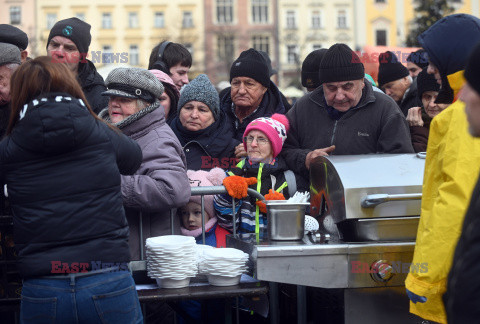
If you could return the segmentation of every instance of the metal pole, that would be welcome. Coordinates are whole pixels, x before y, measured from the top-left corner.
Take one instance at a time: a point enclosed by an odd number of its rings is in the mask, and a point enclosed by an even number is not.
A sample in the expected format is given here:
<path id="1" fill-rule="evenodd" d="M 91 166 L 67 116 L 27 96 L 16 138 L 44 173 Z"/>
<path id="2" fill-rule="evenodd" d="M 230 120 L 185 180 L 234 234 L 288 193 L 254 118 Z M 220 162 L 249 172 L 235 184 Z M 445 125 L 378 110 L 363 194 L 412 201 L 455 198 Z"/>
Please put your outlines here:
<path id="1" fill-rule="evenodd" d="M 171 234 L 174 235 L 174 218 L 175 216 L 174 209 L 170 209 L 170 216 L 171 230 Z"/>
<path id="2" fill-rule="evenodd" d="M 307 304 L 306 297 L 306 288 L 305 286 L 297 285 L 297 323 L 300 324 L 305 324 L 307 323 L 307 319 L 306 312 L 307 314 L 307 309 L 306 302 Z"/>
<path id="3" fill-rule="evenodd" d="M 139 217 L 139 227 L 140 245 L 140 260 L 144 260 L 144 247 L 143 230 L 143 217 L 142 212 L 140 212 Z"/>
<path id="4" fill-rule="evenodd" d="M 202 242 L 204 246 L 205 244 L 205 217 L 204 200 L 204 195 L 201 195 L 201 207 L 202 225 Z"/>
<path id="5" fill-rule="evenodd" d="M 235 203 L 235 199 L 236 198 L 232 197 L 232 213 L 233 229 L 233 235 L 236 236 L 236 214 Z"/>
<path id="6" fill-rule="evenodd" d="M 278 324 L 279 322 L 279 313 L 278 292 L 278 284 L 274 282 L 269 282 L 269 293 L 270 313 L 270 324 Z"/>

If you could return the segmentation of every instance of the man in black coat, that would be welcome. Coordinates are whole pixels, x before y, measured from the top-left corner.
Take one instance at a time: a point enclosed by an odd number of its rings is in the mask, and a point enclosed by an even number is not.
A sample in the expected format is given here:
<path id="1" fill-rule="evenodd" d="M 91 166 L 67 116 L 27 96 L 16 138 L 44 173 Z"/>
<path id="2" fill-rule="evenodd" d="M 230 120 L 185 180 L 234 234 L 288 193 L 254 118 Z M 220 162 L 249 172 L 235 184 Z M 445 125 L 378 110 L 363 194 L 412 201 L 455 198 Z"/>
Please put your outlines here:
<path id="1" fill-rule="evenodd" d="M 47 43 L 47 54 L 54 60 L 60 63 L 65 63 L 69 68 L 75 74 L 92 109 L 97 114 L 108 105 L 108 98 L 100 94 L 107 90 L 102 77 L 98 74 L 94 65 L 90 60 L 87 60 L 89 46 L 91 42 L 90 25 L 77 18 L 69 18 L 57 22 L 50 31 Z"/>
<path id="2" fill-rule="evenodd" d="M 447 317 L 448 323 L 476 323 L 480 317 L 480 282 L 478 275 L 480 268 L 480 264 L 478 261 L 480 257 L 480 181 L 478 181 L 472 194 L 469 207 L 466 213 L 460 238 L 457 244 L 451 269 L 448 277 L 447 288 L 447 293 L 443 296 Z M 476 137 L 480 137 L 480 62 L 478 58 L 480 55 L 480 44 L 478 44 L 471 54 L 466 66 L 464 75 L 467 82 L 463 88 L 459 99 L 465 102 L 465 109 L 469 125 L 469 130 L 472 136 Z"/>

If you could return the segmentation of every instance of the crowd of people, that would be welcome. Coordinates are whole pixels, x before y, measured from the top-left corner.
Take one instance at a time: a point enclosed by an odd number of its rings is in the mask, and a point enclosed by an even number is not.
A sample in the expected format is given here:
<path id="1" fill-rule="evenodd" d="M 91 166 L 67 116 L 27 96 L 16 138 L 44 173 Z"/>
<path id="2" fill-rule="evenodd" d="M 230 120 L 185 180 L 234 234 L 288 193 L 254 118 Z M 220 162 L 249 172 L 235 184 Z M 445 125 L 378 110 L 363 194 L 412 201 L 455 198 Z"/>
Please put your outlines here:
<path id="1" fill-rule="evenodd" d="M 174 233 L 193 236 L 200 242 L 204 225 L 207 245 L 225 247 L 225 236 L 233 231 L 258 233 L 265 229 L 268 222 L 264 204 L 247 195 L 247 188 L 253 188 L 269 199 L 286 199 L 296 192 L 309 190 L 309 168 L 317 156 L 427 152 L 420 223 L 413 263 L 429 263 L 429 273 L 409 273 L 406 282 L 407 293 L 412 302 L 410 311 L 425 319 L 441 323 L 474 323 L 480 298 L 476 285 L 470 285 L 479 251 L 477 240 L 479 185 L 475 186 L 480 168 L 480 106 L 480 19 L 465 13 L 444 17 L 419 37 L 422 48 L 408 56 L 406 67 L 391 50 L 381 54 L 377 83 L 369 76 L 357 54 L 344 43 L 311 52 L 302 63 L 301 82 L 308 92 L 291 106 L 271 78 L 275 71 L 267 54 L 252 48 L 242 51 L 230 68 L 230 86 L 219 93 L 204 73 L 189 81 L 188 73 L 192 63 L 191 53 L 181 44 L 164 41 L 152 49 L 148 68 L 115 68 L 104 81 L 86 56 L 91 42 L 90 24 L 76 18 L 59 20 L 50 31 L 46 45 L 46 56 L 28 58 L 28 36 L 12 25 L 0 25 L 0 181 L 14 220 L 18 267 L 23 279 L 20 320 L 32 324 L 47 318 L 62 322 L 99 322 L 99 316 L 120 323 L 141 323 L 143 319 L 128 262 L 145 258 L 139 236 L 145 238 Z M 205 196 L 204 211 L 197 196 L 191 196 L 190 187 L 224 185 L 228 193 Z M 171 229 L 170 210 L 178 210 Z M 233 224 L 232 196 L 237 221 Z"/>

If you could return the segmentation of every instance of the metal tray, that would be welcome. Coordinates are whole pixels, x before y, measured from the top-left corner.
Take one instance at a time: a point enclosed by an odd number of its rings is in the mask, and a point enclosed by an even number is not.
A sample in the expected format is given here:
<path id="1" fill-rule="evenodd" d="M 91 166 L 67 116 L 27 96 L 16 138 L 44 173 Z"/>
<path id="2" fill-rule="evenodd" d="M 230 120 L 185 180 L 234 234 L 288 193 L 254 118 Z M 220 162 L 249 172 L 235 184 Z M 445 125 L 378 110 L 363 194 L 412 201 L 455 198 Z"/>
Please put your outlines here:
<path id="1" fill-rule="evenodd" d="M 419 220 L 419 216 L 411 216 L 409 217 L 381 218 L 373 219 L 350 219 L 337 223 L 338 228 L 344 241 L 349 242 L 382 241 L 414 241 L 416 237 Z"/>

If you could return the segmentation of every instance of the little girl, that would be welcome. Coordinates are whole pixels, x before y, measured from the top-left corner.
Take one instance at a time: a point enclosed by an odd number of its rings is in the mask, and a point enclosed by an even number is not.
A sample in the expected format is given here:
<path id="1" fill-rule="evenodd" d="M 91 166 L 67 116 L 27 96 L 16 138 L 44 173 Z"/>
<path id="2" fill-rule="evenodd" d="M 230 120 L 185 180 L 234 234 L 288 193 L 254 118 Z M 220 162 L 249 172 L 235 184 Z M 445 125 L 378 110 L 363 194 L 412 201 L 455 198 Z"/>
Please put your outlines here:
<path id="1" fill-rule="evenodd" d="M 202 224 L 201 199 L 201 195 L 192 195 L 187 205 L 177 210 L 181 220 L 181 231 L 183 235 L 196 237 L 197 243 L 202 244 Z M 226 247 L 225 236 L 230 233 L 225 229 L 217 225 L 217 218 L 215 215 L 215 210 L 213 204 L 213 195 L 204 195 L 205 222 L 205 244 L 216 247 Z M 226 176 L 225 171 L 220 168 L 214 168 L 208 172 L 202 170 L 196 171 L 188 170 L 187 175 L 190 181 L 191 187 L 204 186 L 215 186 L 222 185 L 222 181 Z"/>

